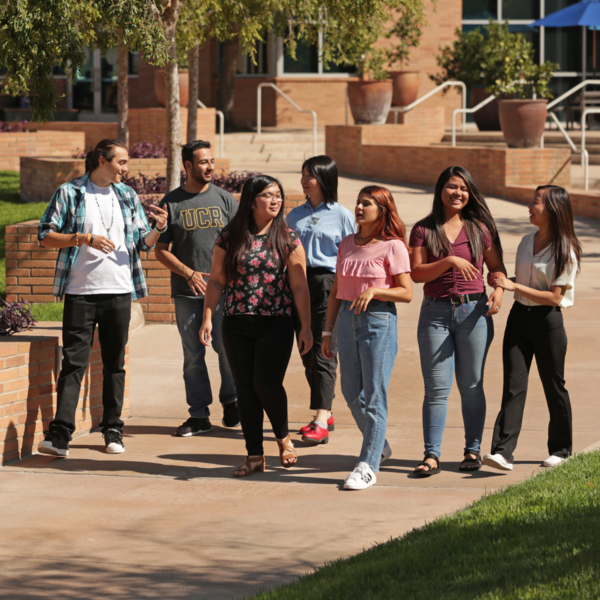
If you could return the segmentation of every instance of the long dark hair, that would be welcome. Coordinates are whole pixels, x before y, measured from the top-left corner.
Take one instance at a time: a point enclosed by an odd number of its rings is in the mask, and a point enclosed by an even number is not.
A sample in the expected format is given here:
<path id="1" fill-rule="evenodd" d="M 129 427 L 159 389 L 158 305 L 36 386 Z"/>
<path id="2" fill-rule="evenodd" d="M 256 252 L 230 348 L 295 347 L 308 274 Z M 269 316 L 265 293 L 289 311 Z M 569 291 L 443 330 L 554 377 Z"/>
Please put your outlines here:
<path id="1" fill-rule="evenodd" d="M 93 171 L 99 167 L 99 158 L 101 157 L 105 158 L 109 163 L 115 157 L 115 148 L 120 147 L 127 150 L 126 146 L 114 139 L 102 139 L 93 150 L 87 153 L 85 160 L 85 172 Z"/>
<path id="2" fill-rule="evenodd" d="M 373 185 L 362 188 L 358 195 L 365 194 L 370 198 L 379 206 L 381 213 L 378 232 L 376 235 L 381 235 L 383 240 L 398 239 L 406 244 L 406 228 L 398 213 L 392 194 L 387 188 L 380 186 Z"/>
<path id="3" fill-rule="evenodd" d="M 319 155 L 305 160 L 302 166 L 302 170 L 306 169 L 311 176 L 315 177 L 321 188 L 324 198 L 324 202 L 330 204 L 338 201 L 338 171 L 336 163 L 329 156 L 323 155 Z"/>
<path id="4" fill-rule="evenodd" d="M 568 192 L 564 188 L 554 185 L 543 185 L 537 187 L 536 191 L 545 191 L 545 207 L 549 217 L 549 226 L 548 230 L 551 252 L 555 265 L 555 280 L 562 274 L 572 261 L 571 251 L 575 252 L 577 273 L 580 269 L 582 249 L 575 232 L 572 207 Z"/>
<path id="5" fill-rule="evenodd" d="M 249 178 L 245 183 L 242 190 L 238 211 L 223 231 L 227 236 L 228 247 L 224 263 L 224 268 L 227 281 L 233 281 L 237 278 L 239 266 L 252 245 L 252 235 L 256 233 L 256 226 L 252 209 L 257 196 L 273 183 L 278 185 L 283 200 L 280 210 L 272 222 L 267 235 L 267 242 L 278 255 L 280 273 L 286 268 L 288 256 L 295 248 L 290 237 L 288 227 L 284 217 L 285 197 L 281 183 L 276 179 L 267 175 L 260 174 Z"/>
<path id="6" fill-rule="evenodd" d="M 502 256 L 502 248 L 496 225 L 484 197 L 469 172 L 461 166 L 452 166 L 444 170 L 440 175 L 435 187 L 432 211 L 425 220 L 424 224 L 427 230 L 427 248 L 435 256 L 452 253 L 451 245 L 444 230 L 445 214 L 442 199 L 442 190 L 449 179 L 454 176 L 458 176 L 466 183 L 470 198 L 460 214 L 469 242 L 472 256 L 476 260 L 482 257 L 484 249 L 484 227 L 491 233 L 492 243 Z"/>

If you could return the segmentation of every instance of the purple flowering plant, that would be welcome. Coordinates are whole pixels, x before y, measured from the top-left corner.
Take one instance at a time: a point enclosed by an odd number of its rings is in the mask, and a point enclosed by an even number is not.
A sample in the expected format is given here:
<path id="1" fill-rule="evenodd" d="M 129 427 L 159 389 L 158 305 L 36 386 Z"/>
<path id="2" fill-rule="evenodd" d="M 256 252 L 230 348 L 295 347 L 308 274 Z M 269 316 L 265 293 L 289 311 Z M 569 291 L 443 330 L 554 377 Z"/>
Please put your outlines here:
<path id="1" fill-rule="evenodd" d="M 0 306 L 0 335 L 5 336 L 9 336 L 24 330 L 31 330 L 35 325 L 36 320 L 31 313 L 31 306 L 25 299 L 22 303 L 18 302 L 8 302 L 0 298 L 4 307 Z"/>

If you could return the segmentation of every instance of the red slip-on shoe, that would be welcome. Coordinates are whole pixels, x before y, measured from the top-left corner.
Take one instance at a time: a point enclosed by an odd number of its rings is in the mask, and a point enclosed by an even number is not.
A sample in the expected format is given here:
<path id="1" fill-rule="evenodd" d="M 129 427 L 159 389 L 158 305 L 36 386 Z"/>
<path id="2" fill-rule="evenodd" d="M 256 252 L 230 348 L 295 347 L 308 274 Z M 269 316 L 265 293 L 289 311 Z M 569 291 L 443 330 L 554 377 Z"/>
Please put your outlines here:
<path id="1" fill-rule="evenodd" d="M 300 428 L 299 433 L 304 434 L 310 432 L 314 423 L 315 423 L 314 418 L 309 424 L 304 426 Z M 333 415 L 331 412 L 330 418 L 329 416 L 327 422 L 329 432 L 334 431 L 335 427 Z"/>
<path id="2" fill-rule="evenodd" d="M 323 428 L 313 422 L 309 431 L 303 434 L 302 440 L 312 442 L 319 444 L 324 444 L 328 443 L 329 439 L 329 433 L 328 429 Z"/>

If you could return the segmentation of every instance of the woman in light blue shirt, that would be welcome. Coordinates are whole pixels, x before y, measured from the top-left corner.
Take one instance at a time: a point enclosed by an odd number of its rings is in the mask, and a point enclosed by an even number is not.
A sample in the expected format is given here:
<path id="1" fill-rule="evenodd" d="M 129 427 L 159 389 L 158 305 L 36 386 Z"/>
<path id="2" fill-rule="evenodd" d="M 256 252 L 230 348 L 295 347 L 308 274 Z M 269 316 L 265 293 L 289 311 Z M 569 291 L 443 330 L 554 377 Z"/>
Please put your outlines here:
<path id="1" fill-rule="evenodd" d="M 313 421 L 299 430 L 303 440 L 328 444 L 330 431 L 334 429 L 334 422 L 331 411 L 335 388 L 337 365 L 337 331 L 333 331 L 331 350 L 335 357 L 332 361 L 324 358 L 321 351 L 321 344 L 325 327 L 328 300 L 335 278 L 338 247 L 343 238 L 355 232 L 355 216 L 337 202 L 338 172 L 335 162 L 326 155 L 306 159 L 302 167 L 301 185 L 307 198 L 306 203 L 292 210 L 287 217 L 287 223 L 300 237 L 306 252 L 307 273 L 311 302 L 311 326 L 314 342 L 312 349 L 302 357 L 307 380 L 311 391 L 310 409 L 316 411 Z"/>

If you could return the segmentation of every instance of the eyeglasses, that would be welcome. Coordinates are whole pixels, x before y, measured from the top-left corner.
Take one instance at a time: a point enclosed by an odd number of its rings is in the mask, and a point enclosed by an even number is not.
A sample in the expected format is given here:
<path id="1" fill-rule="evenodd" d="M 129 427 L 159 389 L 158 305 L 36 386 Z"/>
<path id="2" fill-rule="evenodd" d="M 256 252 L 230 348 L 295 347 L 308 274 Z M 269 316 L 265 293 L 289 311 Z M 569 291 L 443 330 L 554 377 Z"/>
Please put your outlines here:
<path id="1" fill-rule="evenodd" d="M 270 201 L 273 199 L 278 202 L 283 202 L 283 198 L 282 197 L 279 193 L 275 194 L 269 193 L 264 193 L 256 196 L 257 198 L 261 198 L 267 200 L 265 201 Z"/>

